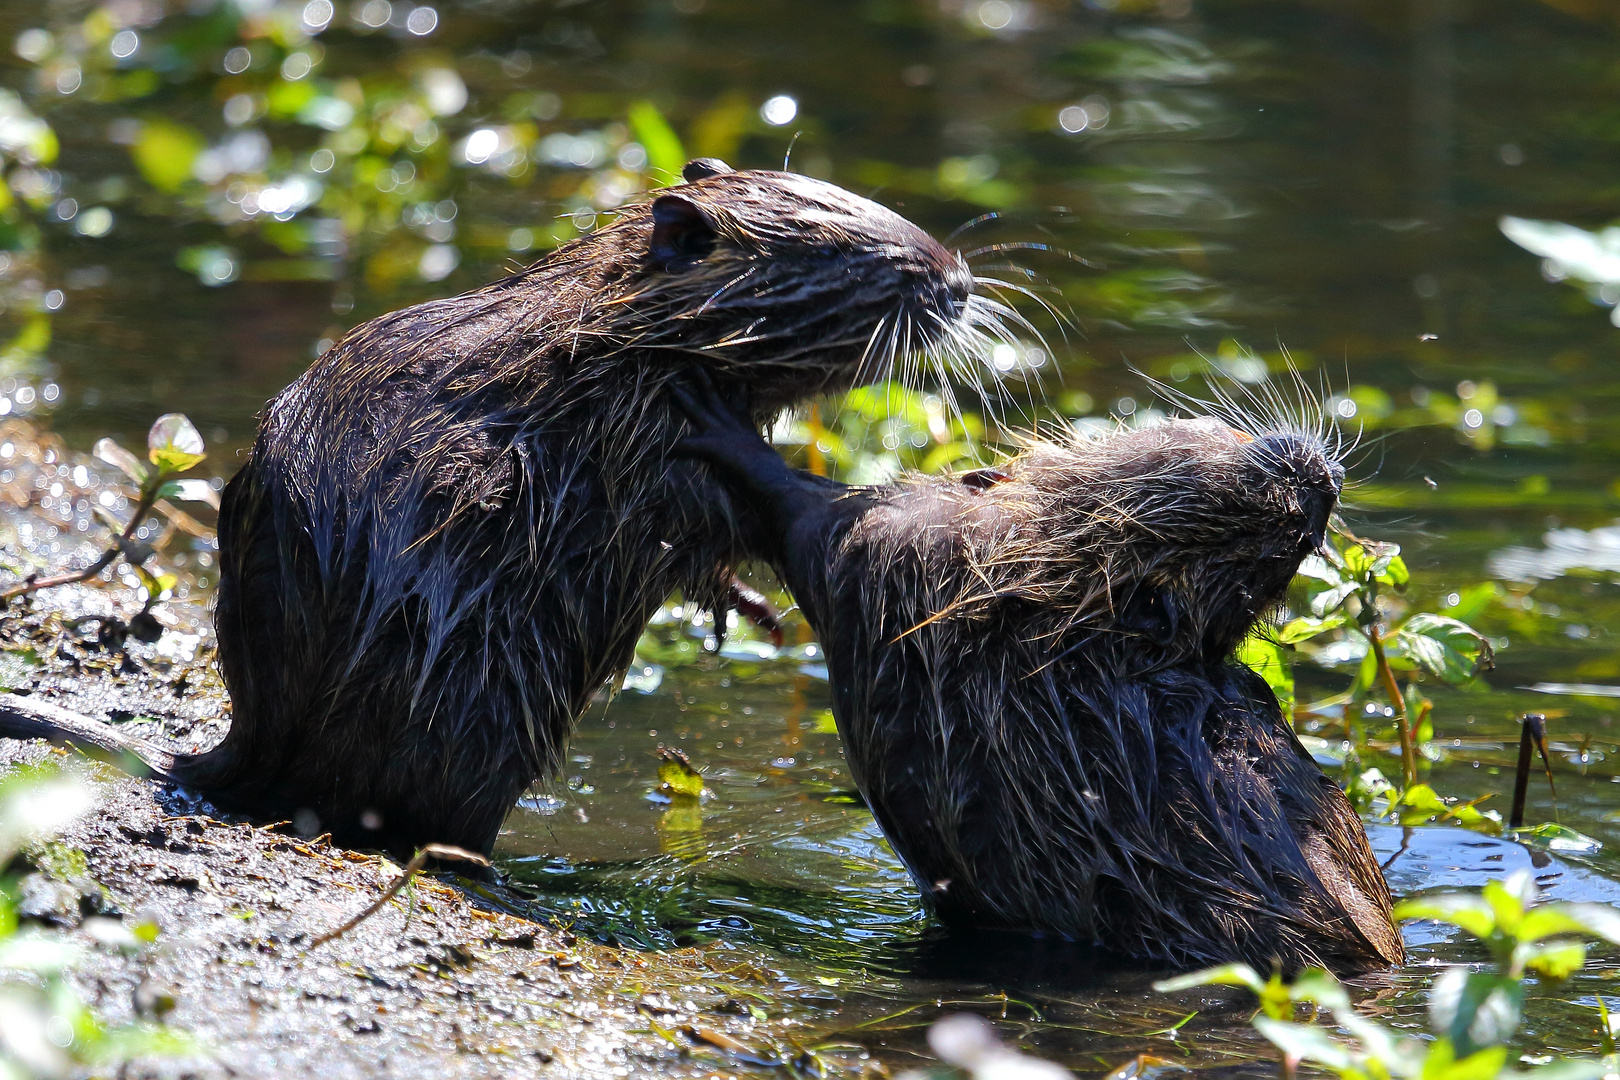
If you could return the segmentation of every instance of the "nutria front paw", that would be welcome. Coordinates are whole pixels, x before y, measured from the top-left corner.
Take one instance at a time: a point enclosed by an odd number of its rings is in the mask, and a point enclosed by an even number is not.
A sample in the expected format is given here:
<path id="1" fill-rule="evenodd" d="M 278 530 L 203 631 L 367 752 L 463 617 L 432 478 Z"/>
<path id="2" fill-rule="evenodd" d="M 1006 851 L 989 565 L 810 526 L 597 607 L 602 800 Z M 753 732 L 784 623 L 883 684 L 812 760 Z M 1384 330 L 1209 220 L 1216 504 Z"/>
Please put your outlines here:
<path id="1" fill-rule="evenodd" d="M 753 477 L 761 466 L 769 467 L 770 461 L 781 465 L 781 459 L 754 427 L 745 400 L 737 403 L 723 395 L 707 370 L 695 369 L 684 379 L 669 383 L 669 392 L 690 423 L 691 432 L 677 441 L 673 449 L 675 455 L 697 458 L 747 477 Z"/>

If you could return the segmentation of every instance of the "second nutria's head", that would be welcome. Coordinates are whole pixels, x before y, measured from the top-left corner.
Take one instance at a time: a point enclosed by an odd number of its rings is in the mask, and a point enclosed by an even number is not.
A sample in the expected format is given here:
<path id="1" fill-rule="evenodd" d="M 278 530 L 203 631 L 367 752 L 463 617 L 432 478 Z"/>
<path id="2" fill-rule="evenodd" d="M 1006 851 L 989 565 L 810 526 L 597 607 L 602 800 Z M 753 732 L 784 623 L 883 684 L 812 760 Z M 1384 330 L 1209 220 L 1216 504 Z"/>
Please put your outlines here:
<path id="1" fill-rule="evenodd" d="M 697 363 L 749 385 L 761 416 L 811 394 L 888 376 L 888 368 L 919 352 L 947 352 L 958 358 L 1005 336 L 998 321 L 1010 313 L 990 297 L 974 294 L 975 280 L 964 259 L 894 212 L 825 181 L 797 174 L 759 170 L 734 171 L 710 158 L 688 164 L 684 184 L 660 190 L 647 202 L 624 207 L 614 223 L 556 253 L 562 259 L 603 260 L 609 303 L 594 305 L 602 329 L 586 332 L 618 338 L 627 346 L 669 350 L 673 359 Z"/>
<path id="2" fill-rule="evenodd" d="M 1053 633 L 1100 638 L 1138 670 L 1226 659 L 1262 615 L 1279 604 L 1305 556 L 1320 548 L 1344 480 L 1344 469 L 1321 437 L 1301 431 L 1244 431 L 1212 418 L 1167 421 L 1134 429 L 1036 443 L 1004 467 L 1005 481 L 986 488 L 980 497 L 994 502 L 995 531 L 1006 539 L 984 549 L 990 564 L 983 568 L 999 596 L 1025 596 L 1051 612 Z"/>

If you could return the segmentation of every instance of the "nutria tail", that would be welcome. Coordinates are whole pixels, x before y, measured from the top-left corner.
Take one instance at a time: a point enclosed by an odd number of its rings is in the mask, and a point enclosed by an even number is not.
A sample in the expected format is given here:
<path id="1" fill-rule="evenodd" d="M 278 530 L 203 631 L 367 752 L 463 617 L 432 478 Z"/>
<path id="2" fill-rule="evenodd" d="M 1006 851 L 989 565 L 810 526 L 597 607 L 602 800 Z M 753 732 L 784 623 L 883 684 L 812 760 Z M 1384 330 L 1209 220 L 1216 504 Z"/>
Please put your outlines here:
<path id="1" fill-rule="evenodd" d="M 0 695 L 0 737 L 24 740 L 38 739 L 77 747 L 89 755 L 115 764 L 128 773 L 184 785 L 185 759 L 204 755 L 175 755 L 143 739 L 123 734 L 105 723 L 49 703 L 14 694 Z"/>

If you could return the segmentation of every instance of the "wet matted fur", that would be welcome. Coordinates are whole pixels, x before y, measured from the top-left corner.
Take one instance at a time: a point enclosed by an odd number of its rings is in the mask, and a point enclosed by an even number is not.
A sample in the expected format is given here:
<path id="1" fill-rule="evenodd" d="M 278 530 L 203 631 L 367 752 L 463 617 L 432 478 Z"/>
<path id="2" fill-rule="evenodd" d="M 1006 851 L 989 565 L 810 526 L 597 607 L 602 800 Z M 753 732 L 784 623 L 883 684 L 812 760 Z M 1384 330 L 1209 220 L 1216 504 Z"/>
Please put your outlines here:
<path id="1" fill-rule="evenodd" d="M 753 423 L 808 395 L 851 386 L 869 366 L 915 348 L 961 353 L 1007 310 L 974 290 L 967 264 L 898 215 L 825 182 L 782 172 L 733 172 L 717 161 L 690 164 L 684 185 L 622 210 L 610 226 L 571 242 L 524 271 L 473 292 L 384 315 L 353 330 L 269 405 L 249 458 L 223 494 L 217 631 L 234 722 L 217 749 L 177 758 L 98 726 L 0 708 L 0 734 L 55 736 L 135 751 L 159 772 L 234 808 L 303 820 L 348 842 L 407 851 L 433 841 L 488 852 L 503 818 L 525 786 L 555 771 L 570 727 L 596 690 L 623 673 L 646 619 L 673 590 L 718 604 L 733 562 L 750 551 L 750 522 L 738 517 L 705 467 L 667 455 L 685 423 L 661 389 L 673 374 L 698 368 L 754 404 Z"/>
<path id="2" fill-rule="evenodd" d="M 908 476 L 886 487 L 850 488 L 793 471 L 713 394 L 676 389 L 700 429 L 683 451 L 713 461 L 732 484 L 741 512 L 757 513 L 777 539 L 772 558 L 818 633 L 828 658 L 836 719 L 856 783 L 932 909 L 948 925 L 1052 930 L 1138 957 L 1181 965 L 1231 961 L 1356 971 L 1398 963 L 1404 955 L 1384 881 L 1355 812 L 1296 739 L 1265 682 L 1231 659 L 1236 645 L 1281 597 L 1304 556 L 1320 546 L 1344 473 L 1320 437 L 1298 430 L 1242 432 L 1209 418 L 1032 443 L 1003 467 L 952 477 Z"/>

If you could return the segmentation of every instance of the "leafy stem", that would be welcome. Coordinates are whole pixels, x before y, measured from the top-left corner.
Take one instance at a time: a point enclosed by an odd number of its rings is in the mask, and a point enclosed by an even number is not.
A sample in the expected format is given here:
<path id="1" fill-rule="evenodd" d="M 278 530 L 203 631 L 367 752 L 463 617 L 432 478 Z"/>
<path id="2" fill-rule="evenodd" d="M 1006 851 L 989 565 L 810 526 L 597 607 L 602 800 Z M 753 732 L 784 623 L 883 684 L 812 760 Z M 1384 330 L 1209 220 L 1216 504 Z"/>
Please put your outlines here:
<path id="1" fill-rule="evenodd" d="M 1402 757 L 1402 773 L 1404 786 L 1409 788 L 1417 783 L 1417 756 L 1413 734 L 1406 707 L 1405 698 L 1400 689 L 1386 653 L 1378 622 L 1374 622 L 1360 630 L 1368 639 L 1384 689 L 1394 710 Z"/>
<path id="2" fill-rule="evenodd" d="M 113 541 L 102 554 L 83 569 L 42 577 L 34 573 L 0 592 L 0 607 L 19 597 L 46 589 L 83 582 L 95 577 L 122 557 L 140 577 L 148 593 L 144 615 L 164 592 L 163 582 L 144 568 L 154 553 L 151 547 L 135 539 L 141 523 L 163 498 L 173 496 L 217 503 L 206 481 L 177 481 L 174 477 L 201 462 L 206 455 L 201 437 L 189 419 L 180 414 L 165 414 L 154 423 L 148 435 L 148 466 L 111 439 L 103 439 L 96 446 L 96 456 L 120 469 L 139 486 L 136 506 L 125 525 L 98 508 L 97 513 L 113 532 Z"/>

